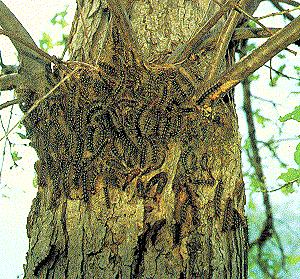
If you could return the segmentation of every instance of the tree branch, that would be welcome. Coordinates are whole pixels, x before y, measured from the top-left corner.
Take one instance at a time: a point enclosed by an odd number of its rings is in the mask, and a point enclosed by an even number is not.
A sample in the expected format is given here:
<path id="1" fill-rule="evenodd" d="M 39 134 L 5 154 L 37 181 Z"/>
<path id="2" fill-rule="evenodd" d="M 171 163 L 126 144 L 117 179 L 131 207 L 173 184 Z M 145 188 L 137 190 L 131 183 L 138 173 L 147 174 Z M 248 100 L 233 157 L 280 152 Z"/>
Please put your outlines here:
<path id="1" fill-rule="evenodd" d="M 37 72 L 37 70 L 43 70 L 43 66 L 39 64 L 36 60 L 30 57 L 31 54 L 35 58 L 37 55 L 32 49 L 24 46 L 20 41 L 24 42 L 30 45 L 37 47 L 29 33 L 27 31 L 15 16 L 4 3 L 0 0 L 0 24 L 4 30 L 10 34 L 14 34 L 15 36 L 10 38 L 15 47 L 19 54 L 20 60 L 26 69 L 31 69 L 27 72 Z M 43 61 L 43 57 L 37 57 Z M 21 40 L 16 40 L 16 37 Z"/>
<path id="2" fill-rule="evenodd" d="M 224 57 L 227 51 L 229 43 L 240 18 L 240 13 L 234 10 L 232 10 L 222 29 L 220 30 L 219 35 L 218 41 L 216 45 L 218 46 L 218 50 L 216 54 L 215 58 L 212 63 L 209 71 L 208 78 L 209 80 L 215 79 L 217 75 Z M 219 3 L 215 0 L 215 2 Z"/>
<path id="3" fill-rule="evenodd" d="M 138 62 L 141 62 L 141 55 L 138 50 L 136 40 L 134 35 L 132 29 L 131 23 L 128 17 L 128 15 L 121 1 L 117 0 L 108 0 L 109 7 L 111 8 L 114 14 L 118 20 L 119 21 L 119 25 L 124 36 L 125 41 L 128 46 L 129 50 L 130 48 L 135 57 Z"/>
<path id="4" fill-rule="evenodd" d="M 262 249 L 267 240 L 271 238 L 274 231 L 273 216 L 271 204 L 269 195 L 267 191 L 265 178 L 257 144 L 256 131 L 253 116 L 252 106 L 251 102 L 250 83 L 248 78 L 242 82 L 244 95 L 244 104 L 243 108 L 245 112 L 247 121 L 248 129 L 248 134 L 252 151 L 252 162 L 255 172 L 256 177 L 260 183 L 260 189 L 262 192 L 265 209 L 266 218 L 264 222 L 263 227 L 259 236 L 255 241 L 250 244 L 250 249 L 254 244 L 258 244 L 258 250 L 259 248 L 258 257 L 258 262 L 260 266 L 265 273 L 269 273 L 268 269 L 266 268 L 266 264 L 262 257 Z"/>
<path id="5" fill-rule="evenodd" d="M 282 12 L 286 10 L 281 6 L 277 0 L 271 0 L 271 2 L 278 10 Z M 295 19 L 294 18 L 290 13 L 286 13 L 284 14 L 282 15 L 291 21 Z"/>
<path id="6" fill-rule="evenodd" d="M 0 104 L 0 110 L 4 109 L 8 107 L 19 103 L 19 100 L 18 99 L 15 99 L 8 101 L 2 104 Z"/>
<path id="7" fill-rule="evenodd" d="M 74 70 L 58 82 L 48 93 L 44 95 L 33 104 L 27 112 L 23 115 L 22 119 L 15 124 L 10 130 L 6 131 L 4 136 L 0 138 L 0 142 L 5 138 L 7 138 L 10 133 L 26 118 L 27 118 L 30 113 L 35 109 L 46 99 L 58 88 L 59 88 L 61 84 L 62 84 L 67 80 L 73 76 L 79 69 L 79 67 L 76 67 Z"/>
<path id="8" fill-rule="evenodd" d="M 234 41 L 238 41 L 253 38 L 264 38 L 269 37 L 271 36 L 270 32 L 262 28 L 236 28 L 233 34 L 232 39 Z M 211 48 L 217 43 L 218 35 L 219 34 L 215 34 L 215 35 L 204 41 L 199 47 L 195 49 L 195 52 L 198 52 L 200 49 Z M 268 28 L 274 33 L 282 29 L 278 28 Z"/>
<path id="9" fill-rule="evenodd" d="M 11 74 L 5 75 L 0 76 L 0 91 L 10 90 L 14 89 L 18 86 L 19 82 L 19 75 L 15 73 Z"/>
<path id="10" fill-rule="evenodd" d="M 191 100 L 199 106 L 208 96 L 213 102 L 221 97 L 227 92 L 247 77 L 282 50 L 292 43 L 296 41 L 300 38 L 300 15 L 298 17 L 271 37 L 264 43 L 256 49 L 250 54 L 244 57 L 237 63 L 225 72 L 221 77 L 214 81 L 208 86 L 204 83 L 199 86 L 200 96 L 195 95 Z"/>
<path id="11" fill-rule="evenodd" d="M 192 53 L 195 53 L 195 49 L 199 48 L 199 46 L 205 39 L 209 33 L 209 32 L 215 25 L 225 13 L 231 9 L 231 5 L 229 5 L 229 4 L 231 0 L 229 0 L 208 20 L 206 22 L 200 29 L 196 34 L 195 36 L 190 39 L 187 43 L 176 48 L 168 58 L 166 62 L 167 63 L 173 63 L 178 62 L 179 58 L 182 62 L 183 61 L 189 57 Z"/>
<path id="12" fill-rule="evenodd" d="M 289 5 L 294 6 L 296 7 L 300 5 L 300 3 L 296 1 L 290 0 L 279 0 L 278 2 L 284 3 Z"/>

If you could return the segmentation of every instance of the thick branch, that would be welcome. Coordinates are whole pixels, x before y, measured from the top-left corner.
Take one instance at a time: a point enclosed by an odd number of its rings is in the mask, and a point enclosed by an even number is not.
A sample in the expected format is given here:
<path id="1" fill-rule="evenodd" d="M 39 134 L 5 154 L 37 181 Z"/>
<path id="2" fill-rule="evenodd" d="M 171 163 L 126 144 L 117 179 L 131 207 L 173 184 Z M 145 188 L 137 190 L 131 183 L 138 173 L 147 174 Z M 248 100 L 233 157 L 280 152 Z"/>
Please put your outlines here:
<path id="1" fill-rule="evenodd" d="M 19 83 L 19 75 L 15 73 L 11 74 L 5 75 L 0 76 L 0 91 L 11 90 L 15 88 L 16 88 Z"/>
<path id="2" fill-rule="evenodd" d="M 174 50 L 172 54 L 169 57 L 166 62 L 171 63 L 178 62 L 178 59 L 182 60 L 182 61 L 189 57 L 192 53 L 195 53 L 195 49 L 199 48 L 199 46 L 207 37 L 210 31 L 220 19 L 223 15 L 227 13 L 231 8 L 231 5 L 227 4 L 232 0 L 229 0 L 202 26 L 195 36 L 190 39 L 184 46 L 180 46 Z"/>
<path id="3" fill-rule="evenodd" d="M 278 2 L 284 3 L 289 5 L 294 6 L 296 7 L 300 5 L 300 3 L 296 1 L 290 0 L 279 0 Z"/>
<path id="4" fill-rule="evenodd" d="M 269 60 L 282 50 L 292 43 L 296 41 L 300 38 L 300 15 L 298 17 L 271 37 L 264 43 L 250 54 L 241 59 L 241 60 L 223 74 L 222 74 L 220 78 L 213 82 L 212 82 L 210 86 L 201 85 L 205 86 L 204 91 L 199 85 L 199 91 L 202 96 L 195 96 L 193 98 L 197 105 L 200 105 L 208 96 L 212 100 L 218 99 L 229 90 L 231 89 L 263 65 Z"/>
<path id="5" fill-rule="evenodd" d="M 237 28 L 234 33 L 232 39 L 235 40 L 242 40 L 252 38 L 264 38 L 269 37 L 271 36 L 270 32 L 262 28 Z M 280 28 L 268 28 L 274 33 L 275 33 L 281 30 Z"/>
<path id="6" fill-rule="evenodd" d="M 218 50 L 216 53 L 216 55 L 210 70 L 208 77 L 208 79 L 215 79 L 217 75 L 224 57 L 227 51 L 229 43 L 240 18 L 240 14 L 237 11 L 233 10 L 230 14 L 223 27 L 220 32 L 218 41 L 216 45 L 218 46 Z"/>
<path id="7" fill-rule="evenodd" d="M 124 38 L 129 48 L 130 48 L 134 55 L 136 59 L 140 62 L 141 60 L 141 55 L 138 50 L 136 40 L 133 32 L 132 29 L 131 23 L 128 17 L 128 15 L 121 1 L 117 0 L 108 0 L 109 6 L 112 10 L 119 22 L 119 25 L 124 36 Z"/>
<path id="8" fill-rule="evenodd" d="M 4 3 L 0 0 L 0 24 L 4 30 L 9 33 L 13 34 L 20 39 L 19 41 L 14 38 L 10 38 L 16 49 L 18 51 L 20 60 L 26 69 L 34 70 L 41 70 L 43 66 L 36 62 L 37 61 L 31 57 L 37 57 L 37 54 L 33 50 L 29 48 L 24 46 L 20 41 L 22 41 L 30 45 L 37 47 L 32 38 L 27 31 L 15 16 Z M 38 54 L 38 58 L 42 59 Z"/>
<path id="9" fill-rule="evenodd" d="M 238 41 L 253 38 L 264 38 L 272 36 L 269 32 L 264 29 L 260 28 L 236 28 L 233 34 L 232 39 L 234 41 Z M 195 52 L 198 52 L 200 49 L 211 48 L 217 43 L 218 35 L 219 34 L 215 34 L 215 35 L 204 41 L 199 47 L 195 49 Z M 269 28 L 274 34 L 276 32 L 282 29 L 278 28 Z"/>

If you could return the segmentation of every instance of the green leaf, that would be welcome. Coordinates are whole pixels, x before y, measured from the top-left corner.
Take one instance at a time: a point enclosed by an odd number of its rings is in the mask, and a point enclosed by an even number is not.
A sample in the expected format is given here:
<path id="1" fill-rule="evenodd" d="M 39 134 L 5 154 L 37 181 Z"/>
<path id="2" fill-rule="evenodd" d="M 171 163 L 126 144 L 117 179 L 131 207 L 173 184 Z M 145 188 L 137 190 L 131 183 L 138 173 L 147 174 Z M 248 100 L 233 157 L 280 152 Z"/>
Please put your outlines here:
<path id="1" fill-rule="evenodd" d="M 276 56 L 278 56 L 278 58 L 283 59 L 287 57 L 283 54 L 280 53 Z"/>
<path id="2" fill-rule="evenodd" d="M 291 119 L 300 122 L 300 106 L 296 106 L 298 107 L 295 107 L 294 111 L 293 111 L 290 113 L 286 114 L 286 115 L 279 118 L 280 121 L 283 122 L 284 122 Z"/>
<path id="3" fill-rule="evenodd" d="M 66 9 L 63 11 L 55 14 L 55 16 L 51 19 L 51 23 L 54 25 L 57 24 L 61 25 L 62 28 L 66 27 L 68 24 L 65 19 L 65 17 L 67 14 L 67 6 Z"/>
<path id="4" fill-rule="evenodd" d="M 296 163 L 300 166 L 300 143 L 299 143 L 296 148 L 296 152 L 294 154 L 294 159 Z"/>
<path id="5" fill-rule="evenodd" d="M 248 79 L 250 82 L 254 81 L 259 79 L 259 74 L 255 75 L 253 74 L 249 76 Z"/>
<path id="6" fill-rule="evenodd" d="M 256 204 L 254 203 L 252 197 L 248 203 L 248 204 L 249 209 L 255 210 L 256 208 Z"/>
<path id="7" fill-rule="evenodd" d="M 249 44 L 248 43 L 245 49 L 246 49 L 246 52 L 250 52 L 256 48 L 256 45 L 253 43 Z"/>
<path id="8" fill-rule="evenodd" d="M 244 149 L 246 150 L 250 150 L 251 148 L 251 143 L 249 138 L 248 137 L 245 141 L 244 145 Z"/>
<path id="9" fill-rule="evenodd" d="M 286 187 L 281 188 L 281 192 L 286 195 L 290 194 L 294 192 L 295 192 L 295 190 L 293 186 L 293 183 L 291 182 L 289 183 L 288 183 L 284 185 Z"/>
<path id="10" fill-rule="evenodd" d="M 42 39 L 39 40 L 40 46 L 43 50 L 47 51 L 52 48 L 53 48 L 53 43 L 52 39 L 48 33 L 43 32 Z"/>
<path id="11" fill-rule="evenodd" d="M 18 156 L 18 152 L 15 151 L 11 153 L 12 160 L 15 162 L 22 159 L 23 158 Z"/>
<path id="12" fill-rule="evenodd" d="M 38 187 L 38 180 L 37 175 L 36 173 L 33 179 L 33 187 L 36 188 Z"/>
<path id="13" fill-rule="evenodd" d="M 252 191 L 254 192 L 261 191 L 259 190 L 263 189 L 264 185 L 263 183 L 259 181 L 256 177 L 252 176 L 251 178 L 250 185 Z"/>
<path id="14" fill-rule="evenodd" d="M 300 255 L 287 255 L 286 258 L 286 262 L 290 265 L 295 265 L 299 263 L 300 261 Z"/>
<path id="15" fill-rule="evenodd" d="M 277 81 L 278 81 L 280 77 L 282 77 L 281 71 L 282 73 L 283 71 L 286 66 L 285 64 L 284 64 L 280 66 L 277 71 L 280 72 L 276 74 L 270 81 L 269 85 L 272 87 L 276 86 L 277 85 Z"/>
<path id="16" fill-rule="evenodd" d="M 297 181 L 295 180 L 300 180 L 300 169 L 289 168 L 286 173 L 282 173 L 278 178 L 279 179 L 281 179 L 287 183 Z"/>
<path id="17" fill-rule="evenodd" d="M 254 21 L 250 21 L 249 20 L 248 25 L 250 28 L 255 28 L 256 27 L 256 23 Z"/>
<path id="18" fill-rule="evenodd" d="M 55 45 L 60 46 L 65 46 L 67 43 L 68 39 L 68 35 L 64 34 L 62 36 L 62 40 L 58 41 L 57 41 Z"/>
<path id="19" fill-rule="evenodd" d="M 25 135 L 21 133 L 17 132 L 16 134 L 18 134 L 21 139 L 27 139 L 26 135 Z"/>
<path id="20" fill-rule="evenodd" d="M 259 109 L 257 110 L 253 113 L 258 123 L 264 127 L 266 127 L 266 122 L 270 122 L 271 121 L 270 119 L 265 117 L 260 114 L 260 110 Z"/>

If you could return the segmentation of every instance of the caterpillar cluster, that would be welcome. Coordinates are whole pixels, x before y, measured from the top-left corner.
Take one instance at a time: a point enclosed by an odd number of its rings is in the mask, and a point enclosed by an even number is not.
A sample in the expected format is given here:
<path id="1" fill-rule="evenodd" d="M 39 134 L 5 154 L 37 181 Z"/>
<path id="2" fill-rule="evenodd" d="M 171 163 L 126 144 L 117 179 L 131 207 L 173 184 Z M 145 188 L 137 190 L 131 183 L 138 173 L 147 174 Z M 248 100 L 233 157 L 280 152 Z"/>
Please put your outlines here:
<path id="1" fill-rule="evenodd" d="M 111 58 L 115 63 L 101 61 L 97 67 L 91 68 L 82 64 L 74 76 L 67 81 L 43 103 L 31 112 L 26 123 L 26 127 L 43 166 L 40 176 L 40 181 L 45 185 L 45 176 L 57 178 L 52 183 L 54 192 L 63 189 L 67 193 L 78 190 L 84 201 L 88 201 L 91 194 L 97 192 L 96 179 L 99 175 L 104 176 L 104 184 L 105 203 L 109 208 L 109 187 L 115 187 L 125 190 L 131 181 L 136 177 L 160 168 L 163 164 L 165 159 L 167 146 L 171 140 L 175 141 L 185 137 L 183 128 L 190 114 L 195 113 L 194 109 L 185 107 L 183 103 L 194 91 L 193 86 L 185 76 L 176 69 L 158 70 L 153 70 L 134 64 L 122 64 L 120 59 L 122 42 L 116 30 L 112 41 L 120 46 L 115 47 L 115 55 Z M 158 193 L 162 192 L 167 180 L 167 175 L 163 172 L 153 177 L 143 188 L 144 195 L 155 185 Z M 182 162 L 185 167 L 194 169 L 193 155 L 188 152 L 182 158 Z M 25 112 L 34 102 L 35 97 L 24 100 L 23 107 Z M 141 189 L 141 183 L 137 186 Z"/>

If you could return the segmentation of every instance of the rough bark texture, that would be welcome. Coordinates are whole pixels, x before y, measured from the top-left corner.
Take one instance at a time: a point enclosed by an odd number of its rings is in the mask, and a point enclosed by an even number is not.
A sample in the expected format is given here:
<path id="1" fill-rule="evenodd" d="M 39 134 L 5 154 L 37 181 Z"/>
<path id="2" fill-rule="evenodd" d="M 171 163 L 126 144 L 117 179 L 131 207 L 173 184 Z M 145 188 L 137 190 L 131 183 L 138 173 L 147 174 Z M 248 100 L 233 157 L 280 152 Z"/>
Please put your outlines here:
<path id="1" fill-rule="evenodd" d="M 117 151 L 110 155 L 119 145 L 109 137 L 122 134 L 123 128 L 117 125 L 111 110 L 114 104 L 102 99 L 107 105 L 106 121 L 101 129 L 115 130 L 105 137 L 99 132 L 98 139 L 92 139 L 92 144 L 108 141 L 100 155 L 89 151 L 88 134 L 80 131 L 98 128 L 76 119 L 87 115 L 97 99 L 97 90 L 90 86 L 99 80 L 97 69 L 82 68 L 76 75 L 40 112 L 47 121 L 40 121 L 38 116 L 29 118 L 26 127 L 34 126 L 32 140 L 40 158 L 36 165 L 39 182 L 38 194 L 34 200 L 28 220 L 28 235 L 30 243 L 25 270 L 25 278 L 210 278 L 247 278 L 247 228 L 244 212 L 245 199 L 241 169 L 240 141 L 234 104 L 229 94 L 223 100 L 211 107 L 207 106 L 197 110 L 188 107 L 183 100 L 175 104 L 170 94 L 176 91 L 175 78 L 183 89 L 181 93 L 187 96 L 193 88 L 185 84 L 183 74 L 170 68 L 163 71 L 148 69 L 136 65 L 130 51 L 124 51 L 126 42 L 116 47 L 116 41 L 111 34 L 111 16 L 107 4 L 98 0 L 90 0 L 79 3 L 73 26 L 70 47 L 72 60 L 82 61 L 101 66 L 104 72 L 110 66 L 116 68 L 113 87 L 124 87 L 127 81 L 132 89 L 142 85 L 157 86 L 158 98 L 151 99 L 153 110 L 141 109 L 139 120 L 143 118 L 143 113 L 150 113 L 150 117 L 138 121 L 142 135 L 146 134 L 146 120 L 158 116 L 153 126 L 157 125 L 156 138 L 152 135 L 147 144 L 143 141 L 148 137 L 133 137 L 130 129 L 126 132 L 133 146 L 137 146 L 138 163 L 131 162 L 134 153 Z M 207 14 L 207 1 L 168 0 L 162 1 L 151 0 L 134 2 L 128 1 L 126 5 L 143 59 L 147 61 L 156 60 L 190 38 L 206 15 L 213 11 L 213 6 Z M 213 56 L 209 51 L 198 54 L 194 61 L 187 61 L 184 67 L 199 79 L 204 79 Z M 179 121 L 179 129 L 165 132 L 159 129 L 169 118 L 172 127 Z M 126 116 L 133 110 L 133 121 L 139 110 L 125 105 L 122 113 Z M 136 79 L 130 81 L 130 69 L 139 69 L 139 85 Z M 78 165 L 92 158 L 97 158 L 85 168 Z M 68 126 L 74 117 L 76 123 L 73 134 Z M 111 158 L 120 165 L 113 170 L 109 163 Z M 171 106 L 177 106 L 181 113 L 173 112 L 174 108 L 167 105 L 167 101 L 173 102 Z M 92 178 L 95 184 L 86 185 L 86 180 Z M 125 83 L 118 81 L 125 72 Z M 164 84 L 169 92 L 164 97 Z M 123 89 L 122 94 L 128 98 L 128 92 Z M 136 106 L 141 108 L 139 96 L 135 96 L 139 102 Z M 226 68 L 229 62 L 224 61 L 222 68 Z M 126 67 L 123 72 L 116 64 Z M 55 104 L 66 104 L 58 109 Z M 153 150 L 143 155 L 142 150 Z M 72 115 L 64 118 L 65 112 Z M 145 155 L 145 163 L 141 158 Z"/>

